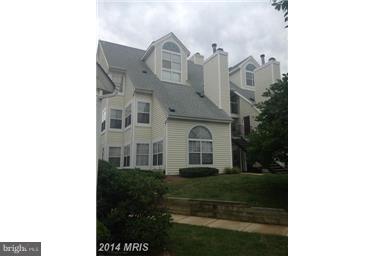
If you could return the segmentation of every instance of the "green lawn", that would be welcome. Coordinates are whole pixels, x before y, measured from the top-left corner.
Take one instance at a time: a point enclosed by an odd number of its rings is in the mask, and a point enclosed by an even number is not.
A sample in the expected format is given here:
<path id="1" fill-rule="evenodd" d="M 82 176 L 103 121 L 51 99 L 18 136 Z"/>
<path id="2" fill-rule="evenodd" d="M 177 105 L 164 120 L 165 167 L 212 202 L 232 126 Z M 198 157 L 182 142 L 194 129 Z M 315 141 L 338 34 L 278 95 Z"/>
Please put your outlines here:
<path id="1" fill-rule="evenodd" d="M 249 233 L 225 230 L 203 227 L 180 224 L 173 224 L 170 234 L 171 243 L 170 244 L 171 255 L 174 256 L 204 256 L 208 255 L 213 256 L 249 256 L 253 255 L 258 256 L 263 256 L 288 255 L 288 238 L 282 236 L 262 235 L 254 233 Z"/>
<path id="2" fill-rule="evenodd" d="M 235 174 L 233 175 L 222 175 L 198 178 L 184 178 L 186 179 L 176 178 L 167 180 L 167 184 L 169 189 L 168 196 L 185 197 L 190 198 L 223 200 L 247 202 L 256 206 L 288 209 L 288 174 L 273 174 L 255 175 Z"/>

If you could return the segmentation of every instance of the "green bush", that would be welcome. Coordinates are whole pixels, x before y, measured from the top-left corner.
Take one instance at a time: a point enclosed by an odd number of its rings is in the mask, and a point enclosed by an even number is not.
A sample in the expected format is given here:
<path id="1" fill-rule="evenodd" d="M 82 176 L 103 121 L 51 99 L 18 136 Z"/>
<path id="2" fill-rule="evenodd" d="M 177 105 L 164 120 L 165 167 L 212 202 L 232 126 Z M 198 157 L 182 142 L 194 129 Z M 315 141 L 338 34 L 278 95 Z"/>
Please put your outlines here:
<path id="1" fill-rule="evenodd" d="M 110 241 L 110 236 L 111 236 L 110 232 L 106 226 L 101 222 L 98 219 L 97 221 L 97 239 L 100 241 Z"/>
<path id="2" fill-rule="evenodd" d="M 226 167 L 224 170 L 225 174 L 237 174 L 241 173 L 241 172 L 240 168 L 236 167 L 230 168 L 231 167 Z"/>
<path id="3" fill-rule="evenodd" d="M 104 161 L 99 161 L 97 196 L 97 218 L 105 227 L 105 229 L 100 226 L 100 234 L 105 234 L 101 230 L 109 230 L 110 234 L 109 241 L 148 242 L 151 252 L 155 253 L 163 250 L 167 246 L 169 227 L 170 229 L 170 215 L 165 207 L 164 200 L 164 195 L 167 191 L 164 181 L 165 176 L 161 173 L 142 170 L 119 170 Z M 97 241 L 102 241 L 103 236 L 99 236 Z"/>
<path id="4" fill-rule="evenodd" d="M 189 178 L 196 177 L 201 177 L 217 175 L 218 173 L 218 169 L 209 167 L 191 167 L 189 168 L 185 168 L 179 169 L 179 175 L 183 177 L 191 177 Z"/>

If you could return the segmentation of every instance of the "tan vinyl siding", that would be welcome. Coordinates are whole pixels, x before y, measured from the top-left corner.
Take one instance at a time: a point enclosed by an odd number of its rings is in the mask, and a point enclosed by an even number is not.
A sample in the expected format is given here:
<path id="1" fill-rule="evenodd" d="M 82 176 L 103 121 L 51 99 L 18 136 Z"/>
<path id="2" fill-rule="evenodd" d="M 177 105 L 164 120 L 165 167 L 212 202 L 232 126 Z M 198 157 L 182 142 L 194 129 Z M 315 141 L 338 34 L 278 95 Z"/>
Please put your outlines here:
<path id="1" fill-rule="evenodd" d="M 266 99 L 262 95 L 266 90 L 272 84 L 278 79 L 280 79 L 280 65 L 277 61 L 273 63 L 268 63 L 264 66 L 260 68 L 255 71 L 255 82 L 256 86 L 255 95 L 255 99 L 257 103 L 262 101 Z"/>
<path id="2" fill-rule="evenodd" d="M 221 96 L 220 94 L 221 100 L 221 107 L 226 113 L 230 114 L 230 92 L 229 81 L 228 62 L 228 57 L 220 55 L 220 68 L 221 72 L 220 73 L 221 77 L 220 82 L 221 80 Z"/>
<path id="3" fill-rule="evenodd" d="M 167 174 L 172 175 L 177 175 L 180 168 L 188 167 L 188 135 L 190 130 L 197 125 L 201 125 L 209 129 L 213 137 L 213 164 L 212 166 L 219 169 L 220 173 L 224 173 L 224 167 L 232 167 L 232 152 L 231 148 L 230 125 L 228 124 L 201 122 L 192 121 L 172 120 L 168 120 L 167 142 Z"/>
<path id="4" fill-rule="evenodd" d="M 116 145 L 114 146 L 122 145 L 123 143 L 123 133 L 121 132 L 108 131 L 107 135 L 108 145 Z"/>
<path id="5" fill-rule="evenodd" d="M 241 87 L 243 86 L 242 83 L 240 75 L 240 71 L 239 70 L 234 73 L 229 76 L 230 80 L 231 81 L 237 85 L 237 86 Z"/>
<path id="6" fill-rule="evenodd" d="M 152 139 L 155 140 L 166 137 L 165 136 L 165 127 L 166 115 L 159 101 L 154 97 L 153 100 L 153 104 L 152 111 L 153 109 L 152 122 Z"/>

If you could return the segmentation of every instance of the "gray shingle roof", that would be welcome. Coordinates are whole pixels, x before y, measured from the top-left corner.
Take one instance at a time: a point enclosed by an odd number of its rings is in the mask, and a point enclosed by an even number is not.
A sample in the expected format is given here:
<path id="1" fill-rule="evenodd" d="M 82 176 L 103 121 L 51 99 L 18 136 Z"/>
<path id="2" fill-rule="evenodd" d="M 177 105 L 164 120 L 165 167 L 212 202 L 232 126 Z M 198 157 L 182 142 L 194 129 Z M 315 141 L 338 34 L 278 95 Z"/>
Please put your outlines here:
<path id="1" fill-rule="evenodd" d="M 253 103 L 255 102 L 255 93 L 253 91 L 244 89 L 241 88 L 234 83 L 232 82 L 230 82 L 230 89 L 233 91 L 235 91 L 242 95 L 242 96 L 246 98 Z"/>
<path id="2" fill-rule="evenodd" d="M 193 86 L 185 86 L 161 81 L 157 77 L 146 65 L 141 59 L 145 52 L 144 50 L 134 48 L 116 44 L 104 41 L 100 41 L 107 59 L 109 66 L 121 69 L 126 71 L 135 88 L 152 91 L 154 95 L 160 102 L 163 107 L 167 112 L 169 117 L 173 117 L 210 120 L 211 121 L 231 121 L 231 117 L 206 97 L 200 97 L 195 91 L 200 91 L 203 87 L 203 78 L 202 67 L 194 64 L 188 60 L 188 81 Z M 170 108 L 173 108 L 175 111 L 171 113 Z"/>

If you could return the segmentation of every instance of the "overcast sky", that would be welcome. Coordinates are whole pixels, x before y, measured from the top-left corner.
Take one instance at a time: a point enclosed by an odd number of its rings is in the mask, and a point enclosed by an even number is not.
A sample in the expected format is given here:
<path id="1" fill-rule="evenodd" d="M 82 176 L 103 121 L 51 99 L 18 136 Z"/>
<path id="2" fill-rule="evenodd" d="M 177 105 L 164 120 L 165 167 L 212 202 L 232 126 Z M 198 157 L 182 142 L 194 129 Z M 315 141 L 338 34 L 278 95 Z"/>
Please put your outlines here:
<path id="1" fill-rule="evenodd" d="M 168 1 L 169 2 L 128 1 L 98 2 L 98 35 L 100 39 L 146 50 L 150 43 L 168 33 L 172 32 L 182 41 L 192 54 L 196 52 L 203 54 L 205 58 L 209 57 L 212 51 L 211 44 L 215 43 L 229 53 L 229 66 L 234 65 L 251 54 L 260 63 L 260 54 L 266 54 L 266 59 L 273 56 L 281 63 L 281 72 L 285 74 L 288 70 L 288 55 L 287 51 L 288 45 L 287 39 L 288 29 L 284 28 L 285 25 L 282 12 L 276 11 L 271 5 L 271 0 L 259 0 L 244 2 L 236 2 L 232 0 L 232 2 L 194 2 L 184 3 Z"/>

